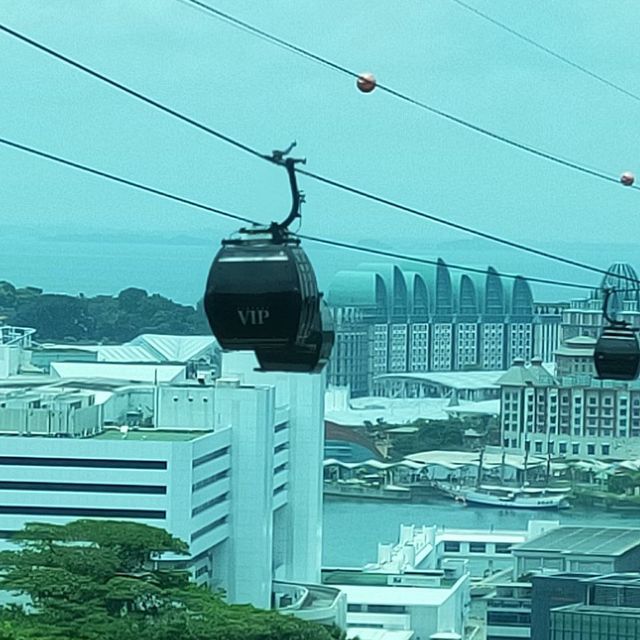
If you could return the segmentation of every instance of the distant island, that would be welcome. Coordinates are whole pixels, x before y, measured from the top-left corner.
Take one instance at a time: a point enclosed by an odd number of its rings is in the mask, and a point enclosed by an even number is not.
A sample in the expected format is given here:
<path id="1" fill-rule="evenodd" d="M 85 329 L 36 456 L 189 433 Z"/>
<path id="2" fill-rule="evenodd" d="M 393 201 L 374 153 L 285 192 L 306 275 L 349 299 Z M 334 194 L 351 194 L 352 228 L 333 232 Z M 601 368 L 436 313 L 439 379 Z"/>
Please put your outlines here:
<path id="1" fill-rule="evenodd" d="M 158 294 L 150 294 L 145 290 L 133 287 L 125 289 L 115 296 L 103 295 L 91 297 L 44 293 L 42 289 L 35 287 L 17 288 L 7 281 L 0 281 L 0 323 L 35 328 L 38 341 L 63 341 L 68 342 L 117 344 L 126 342 L 143 333 L 154 333 L 180 335 L 200 335 L 210 333 L 201 303 L 195 307 L 176 303 Z"/>

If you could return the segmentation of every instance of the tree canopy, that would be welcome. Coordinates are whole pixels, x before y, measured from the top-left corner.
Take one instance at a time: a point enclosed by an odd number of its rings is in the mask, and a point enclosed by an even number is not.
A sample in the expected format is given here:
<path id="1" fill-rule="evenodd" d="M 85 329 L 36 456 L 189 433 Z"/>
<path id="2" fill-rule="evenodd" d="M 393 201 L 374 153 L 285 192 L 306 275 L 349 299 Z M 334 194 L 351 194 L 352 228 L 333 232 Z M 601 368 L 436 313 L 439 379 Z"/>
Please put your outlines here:
<path id="1" fill-rule="evenodd" d="M 0 314 L 8 324 L 35 328 L 39 340 L 118 343 L 125 342 L 143 333 L 157 333 L 185 335 L 207 334 L 209 330 L 201 305 L 192 306 L 178 304 L 158 294 L 148 294 L 145 290 L 131 287 L 120 292 L 117 296 L 101 295 L 91 297 L 44 293 L 41 289 L 33 287 L 17 288 L 5 281 L 0 281 Z"/>
<path id="2" fill-rule="evenodd" d="M 14 601 L 0 608 L 0 640 L 329 640 L 341 637 L 340 632 L 271 611 L 263 611 L 248 605 L 227 605 L 220 594 L 191 583 L 188 571 L 160 569 L 156 561 L 161 553 L 187 554 L 187 545 L 164 530 L 135 522 L 80 520 L 64 525 L 30 523 L 13 537 L 17 549 L 0 552 L 0 589 L 13 593 Z"/>

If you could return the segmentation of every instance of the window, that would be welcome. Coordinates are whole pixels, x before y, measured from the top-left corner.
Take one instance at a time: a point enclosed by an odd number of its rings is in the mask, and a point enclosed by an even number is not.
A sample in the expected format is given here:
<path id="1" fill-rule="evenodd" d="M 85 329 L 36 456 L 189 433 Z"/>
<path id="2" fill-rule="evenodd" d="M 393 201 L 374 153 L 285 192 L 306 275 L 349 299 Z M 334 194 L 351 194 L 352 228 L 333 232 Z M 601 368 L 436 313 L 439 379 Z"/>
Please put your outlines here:
<path id="1" fill-rule="evenodd" d="M 510 543 L 496 543 L 495 546 L 495 553 L 498 554 L 508 554 L 510 553 L 511 545 Z"/>
<path id="2" fill-rule="evenodd" d="M 228 492 L 226 492 L 200 505 L 192 509 L 192 518 L 199 514 L 217 505 L 222 503 L 227 500 L 229 495 Z"/>
<path id="3" fill-rule="evenodd" d="M 73 458 L 27 457 L 29 456 L 0 456 L 0 465 L 15 466 L 33 466 L 56 467 L 107 468 L 136 469 L 167 469 L 167 461 L 122 459 Z"/>
<path id="4" fill-rule="evenodd" d="M 606 456 L 610 455 L 610 445 L 608 444 L 602 444 L 601 447 L 601 452 L 603 456 Z"/>
<path id="5" fill-rule="evenodd" d="M 455 541 L 445 541 L 444 546 L 444 551 L 447 552 L 459 552 L 460 550 L 460 543 Z"/>
<path id="6" fill-rule="evenodd" d="M 108 508 L 80 507 L 60 507 L 38 506 L 10 505 L 0 505 L 0 514 L 13 515 L 69 516 L 87 517 L 118 518 L 151 519 L 164 519 L 166 516 L 166 512 L 162 510 L 130 509 Z"/>
<path id="7" fill-rule="evenodd" d="M 587 455 L 591 456 L 594 455 L 595 455 L 595 444 L 587 444 Z"/>
<path id="8" fill-rule="evenodd" d="M 390 614 L 405 614 L 407 611 L 406 607 L 401 605 L 394 605 L 372 604 L 367 605 L 367 610 L 369 613 Z"/>
<path id="9" fill-rule="evenodd" d="M 226 446 L 215 451 L 197 458 L 193 461 L 192 466 L 194 469 L 206 463 L 219 458 L 229 453 L 230 447 Z"/>
<path id="10" fill-rule="evenodd" d="M 136 494 L 167 494 L 166 486 L 160 485 L 113 484 L 99 483 L 48 482 L 26 481 L 0 481 L 0 490 L 35 491 L 49 491 L 93 493 Z"/>
<path id="11" fill-rule="evenodd" d="M 519 613 L 521 612 L 501 611 L 487 611 L 487 625 L 512 626 L 519 626 L 528 627 L 531 622 L 531 614 L 528 612 Z"/>
<path id="12" fill-rule="evenodd" d="M 199 490 L 229 476 L 229 470 L 224 470 L 197 482 L 192 485 L 192 491 L 194 492 Z"/>
<path id="13" fill-rule="evenodd" d="M 193 543 L 194 541 L 221 526 L 227 523 L 228 517 L 229 516 L 225 516 L 220 518 L 206 526 L 198 530 L 191 535 L 191 542 Z"/>
<path id="14" fill-rule="evenodd" d="M 486 543 L 476 542 L 470 542 L 469 545 L 469 552 L 472 553 L 485 553 L 486 551 Z"/>

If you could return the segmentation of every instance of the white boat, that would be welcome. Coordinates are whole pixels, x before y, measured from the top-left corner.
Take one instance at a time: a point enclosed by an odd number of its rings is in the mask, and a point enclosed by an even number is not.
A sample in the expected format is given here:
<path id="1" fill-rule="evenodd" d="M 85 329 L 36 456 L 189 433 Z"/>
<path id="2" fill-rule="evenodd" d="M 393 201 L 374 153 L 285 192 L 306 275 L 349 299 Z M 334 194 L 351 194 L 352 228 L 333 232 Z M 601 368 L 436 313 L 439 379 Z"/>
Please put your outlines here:
<path id="1" fill-rule="evenodd" d="M 455 492 L 455 499 L 466 504 L 478 504 L 488 506 L 507 508 L 538 509 L 562 509 L 570 506 L 566 492 L 550 491 L 528 487 L 520 489 L 500 486 L 489 487 L 483 486 L 478 488 L 461 488 Z"/>

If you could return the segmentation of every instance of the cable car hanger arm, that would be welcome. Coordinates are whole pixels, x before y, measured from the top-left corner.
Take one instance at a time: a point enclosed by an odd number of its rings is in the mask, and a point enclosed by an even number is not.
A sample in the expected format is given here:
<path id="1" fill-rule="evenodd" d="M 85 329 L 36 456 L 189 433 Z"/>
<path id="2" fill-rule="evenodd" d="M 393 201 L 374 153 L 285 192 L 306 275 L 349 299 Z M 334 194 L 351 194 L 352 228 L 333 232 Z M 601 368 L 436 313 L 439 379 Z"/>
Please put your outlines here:
<path id="1" fill-rule="evenodd" d="M 287 217 L 281 223 L 272 222 L 270 229 L 275 237 L 282 238 L 284 234 L 288 231 L 288 228 L 295 219 L 301 217 L 300 211 L 301 205 L 304 201 L 304 194 L 298 189 L 295 167 L 296 164 L 306 164 L 306 158 L 294 158 L 286 157 L 296 145 L 296 141 L 294 141 L 284 150 L 274 150 L 271 155 L 264 155 L 263 157 L 277 165 L 284 166 L 288 174 L 292 198 L 292 204 L 291 209 Z"/>

